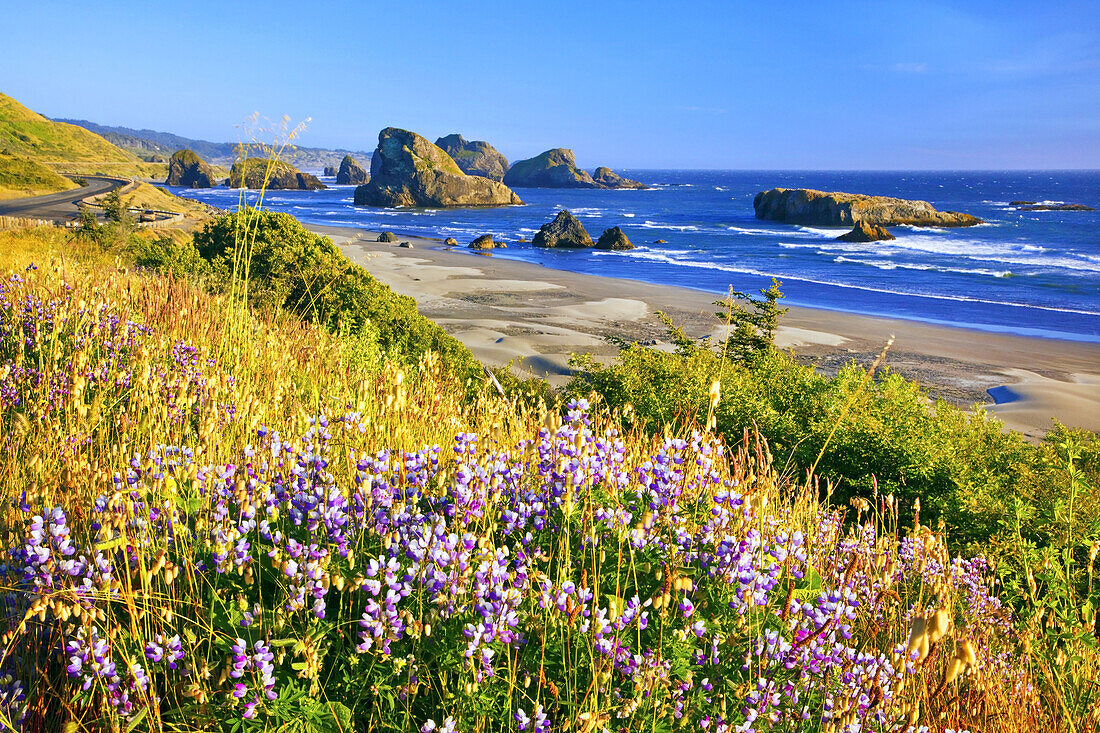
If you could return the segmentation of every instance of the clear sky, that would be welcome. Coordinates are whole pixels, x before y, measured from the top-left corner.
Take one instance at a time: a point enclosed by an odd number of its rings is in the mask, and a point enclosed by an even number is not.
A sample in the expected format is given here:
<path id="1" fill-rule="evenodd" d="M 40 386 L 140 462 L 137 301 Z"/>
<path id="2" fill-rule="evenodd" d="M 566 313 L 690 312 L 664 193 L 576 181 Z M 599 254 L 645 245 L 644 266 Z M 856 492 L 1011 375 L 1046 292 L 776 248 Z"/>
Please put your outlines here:
<path id="1" fill-rule="evenodd" d="M 239 124 L 255 110 L 270 118 L 311 119 L 302 145 L 373 150 L 379 129 L 393 124 L 434 138 L 453 132 L 489 141 L 513 161 L 552 147 L 573 147 L 582 167 L 861 169 L 1100 168 L 1100 1 L 1004 0 L 962 2 L 896 1 L 679 2 L 675 0 L 508 2 L 203 2 L 22 2 L 4 1 L 4 42 L 0 49 L 0 90 L 43 114 L 168 132 L 217 141 L 237 141 Z"/>

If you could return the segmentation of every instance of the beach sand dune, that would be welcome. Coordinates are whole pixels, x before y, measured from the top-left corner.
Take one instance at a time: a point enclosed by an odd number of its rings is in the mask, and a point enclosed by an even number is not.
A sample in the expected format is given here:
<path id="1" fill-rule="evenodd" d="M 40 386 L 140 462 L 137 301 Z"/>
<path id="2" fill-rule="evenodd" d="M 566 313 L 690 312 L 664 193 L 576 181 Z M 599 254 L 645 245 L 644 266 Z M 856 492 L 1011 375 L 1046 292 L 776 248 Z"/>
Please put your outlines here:
<path id="1" fill-rule="evenodd" d="M 415 250 L 374 242 L 376 235 L 359 229 L 311 226 L 314 231 L 332 237 L 350 259 L 363 265 L 394 290 L 417 298 L 421 311 L 465 343 L 481 361 L 498 366 L 512 361 L 519 374 L 543 376 L 557 387 L 569 380 L 568 360 L 572 353 L 591 353 L 601 360 L 613 359 L 618 349 L 606 339 L 610 336 L 668 347 L 666 331 L 654 315 L 658 310 L 667 314 L 691 337 L 721 340 L 727 332 L 715 319 L 717 295 L 694 290 L 555 270 L 529 263 L 447 249 L 433 239 L 406 237 Z M 1052 417 L 1067 425 L 1100 431 L 1100 344 L 1040 339 L 821 310 L 791 307 L 777 336 L 777 345 L 830 374 L 852 360 L 869 366 L 892 336 L 895 340 L 886 360 L 887 367 L 922 384 L 932 395 L 965 407 L 984 403 L 1009 426 L 1036 440 L 1052 427 Z M 992 388 L 1002 404 L 993 404 Z"/>

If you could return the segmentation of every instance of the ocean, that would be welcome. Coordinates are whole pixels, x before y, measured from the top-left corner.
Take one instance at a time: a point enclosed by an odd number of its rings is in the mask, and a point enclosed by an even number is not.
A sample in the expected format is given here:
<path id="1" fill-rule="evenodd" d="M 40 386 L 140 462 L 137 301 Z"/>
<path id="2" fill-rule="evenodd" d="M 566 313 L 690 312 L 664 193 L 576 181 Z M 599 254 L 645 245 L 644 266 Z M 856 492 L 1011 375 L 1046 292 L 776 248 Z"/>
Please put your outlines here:
<path id="1" fill-rule="evenodd" d="M 1009 205 L 1014 200 L 1079 203 L 1100 208 L 1100 171 L 942 172 L 845 172 L 628 170 L 616 172 L 652 186 L 649 190 L 514 189 L 528 205 L 487 209 L 390 209 L 352 206 L 353 186 L 334 186 L 323 191 L 268 191 L 262 203 L 266 209 L 289 212 L 305 223 L 365 228 L 432 237 L 454 237 L 464 246 L 477 235 L 488 233 L 509 245 L 492 256 L 532 262 L 558 269 L 687 287 L 722 295 L 730 289 L 753 293 L 779 279 L 786 304 L 1050 338 L 1100 342 L 1100 212 L 1025 212 Z M 783 224 L 755 219 L 752 202 L 756 192 L 776 187 L 822 189 L 927 200 L 940 210 L 963 211 L 986 220 L 981 226 L 955 229 L 892 227 L 897 240 L 860 244 L 835 241 L 844 230 Z M 573 212 L 596 239 L 606 227 L 620 226 L 637 248 L 623 252 L 536 249 L 525 242 L 562 207 Z M 237 207 L 238 190 L 170 188 L 174 192 L 226 209 Z"/>

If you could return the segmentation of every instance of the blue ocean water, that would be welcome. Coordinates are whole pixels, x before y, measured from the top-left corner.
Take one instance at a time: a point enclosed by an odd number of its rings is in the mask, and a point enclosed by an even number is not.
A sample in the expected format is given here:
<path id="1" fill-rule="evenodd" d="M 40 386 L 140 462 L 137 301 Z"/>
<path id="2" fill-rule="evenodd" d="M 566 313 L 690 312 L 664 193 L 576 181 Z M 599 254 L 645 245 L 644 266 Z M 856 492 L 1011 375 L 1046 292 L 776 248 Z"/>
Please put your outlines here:
<path id="1" fill-rule="evenodd" d="M 493 256 L 535 262 L 552 268 L 688 287 L 720 294 L 728 290 L 757 291 L 778 277 L 789 304 L 1054 338 L 1100 342 L 1100 212 L 1024 212 L 1008 205 L 1012 200 L 1081 203 L 1100 208 L 1100 171 L 962 172 L 838 172 L 637 170 L 621 172 L 654 187 L 648 190 L 515 189 L 527 206 L 486 209 L 389 209 L 352 206 L 353 186 L 335 186 L 325 191 L 269 191 L 264 208 L 288 212 L 305 222 L 437 237 L 454 236 L 463 246 L 479 234 L 490 233 L 510 245 Z M 964 211 L 986 220 L 984 225 L 960 229 L 893 227 L 897 240 L 862 244 L 834 241 L 843 230 L 789 225 L 757 220 L 751 203 L 756 192 L 774 187 L 811 188 L 927 200 L 941 210 Z M 625 252 L 544 250 L 516 240 L 528 239 L 562 207 L 575 213 L 595 239 L 606 227 L 621 226 L 637 249 Z M 229 210 L 238 204 L 239 191 L 222 188 L 200 190 L 172 188 L 176 192 Z"/>

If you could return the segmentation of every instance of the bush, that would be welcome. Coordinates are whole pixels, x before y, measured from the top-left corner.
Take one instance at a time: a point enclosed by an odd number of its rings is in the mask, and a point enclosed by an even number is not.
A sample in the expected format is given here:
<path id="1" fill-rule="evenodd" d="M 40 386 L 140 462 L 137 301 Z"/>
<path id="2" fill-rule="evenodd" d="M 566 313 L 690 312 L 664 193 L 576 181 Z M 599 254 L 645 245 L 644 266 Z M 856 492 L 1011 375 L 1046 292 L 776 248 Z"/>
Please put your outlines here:
<path id="1" fill-rule="evenodd" d="M 212 276 L 226 285 L 244 284 L 250 302 L 262 308 L 282 308 L 334 330 L 356 333 L 368 328 L 375 329 L 379 346 L 414 362 L 427 351 L 438 352 L 444 363 L 458 375 L 480 374 L 480 366 L 468 349 L 433 322 L 419 314 L 413 298 L 394 293 L 387 285 L 379 282 L 361 267 L 349 261 L 329 239 L 310 232 L 289 214 L 246 209 L 212 220 L 194 235 L 194 246 L 199 256 L 208 262 Z"/>
<path id="2" fill-rule="evenodd" d="M 932 402 L 919 385 L 881 368 L 873 376 L 852 363 L 830 378 L 761 342 L 731 339 L 724 357 L 721 347 L 705 347 L 691 341 L 669 323 L 676 353 L 627 344 L 614 364 L 603 366 L 587 355 L 573 360 L 577 373 L 567 390 L 570 395 L 598 394 L 611 406 L 654 431 L 686 422 L 705 423 L 710 417 L 710 385 L 719 380 L 721 396 L 713 411 L 713 426 L 729 440 L 735 440 L 746 430 L 759 430 L 767 439 L 778 462 L 793 472 L 810 472 L 830 482 L 832 501 L 844 505 L 853 497 L 892 493 L 903 503 L 902 521 L 911 521 L 919 498 L 926 523 L 942 519 L 955 545 L 979 544 L 999 533 L 998 523 L 1021 492 L 1053 497 L 1063 495 L 1064 481 L 1050 470 L 1042 452 L 980 410 L 969 415 L 947 402 Z"/>

